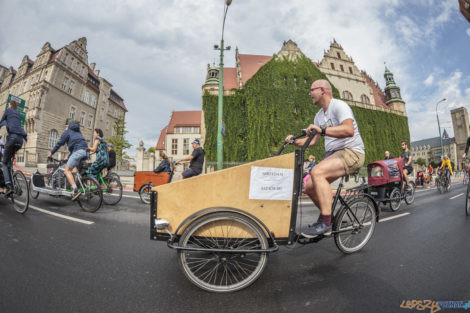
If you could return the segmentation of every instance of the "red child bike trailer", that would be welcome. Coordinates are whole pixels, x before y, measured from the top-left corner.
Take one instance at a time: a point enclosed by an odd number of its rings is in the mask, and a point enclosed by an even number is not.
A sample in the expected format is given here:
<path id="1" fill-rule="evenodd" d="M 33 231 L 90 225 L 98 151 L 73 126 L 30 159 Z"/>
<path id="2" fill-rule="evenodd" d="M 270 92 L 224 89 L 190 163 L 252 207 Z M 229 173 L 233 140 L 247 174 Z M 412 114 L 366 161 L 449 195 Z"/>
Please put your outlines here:
<path id="1" fill-rule="evenodd" d="M 396 159 L 382 160 L 373 162 L 367 165 L 368 175 L 368 186 L 369 184 L 368 192 L 374 199 L 378 203 L 389 204 L 391 210 L 396 212 L 399 208 L 403 199 L 410 205 L 414 199 L 414 182 L 409 183 L 413 186 L 409 191 L 407 187 L 406 193 L 402 193 L 401 186 L 401 182 L 403 178 L 403 158 L 394 158 Z"/>

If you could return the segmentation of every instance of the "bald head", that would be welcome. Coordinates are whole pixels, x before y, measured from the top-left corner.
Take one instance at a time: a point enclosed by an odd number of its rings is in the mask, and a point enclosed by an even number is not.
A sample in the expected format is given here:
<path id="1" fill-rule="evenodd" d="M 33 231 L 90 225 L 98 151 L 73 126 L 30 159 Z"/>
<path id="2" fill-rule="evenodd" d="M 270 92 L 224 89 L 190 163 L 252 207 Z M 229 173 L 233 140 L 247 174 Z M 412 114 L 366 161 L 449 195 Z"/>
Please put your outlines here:
<path id="1" fill-rule="evenodd" d="M 321 79 L 322 80 L 317 80 L 312 84 L 312 88 L 321 87 L 322 87 L 327 94 L 332 95 L 332 89 L 330 84 L 327 80 Z"/>

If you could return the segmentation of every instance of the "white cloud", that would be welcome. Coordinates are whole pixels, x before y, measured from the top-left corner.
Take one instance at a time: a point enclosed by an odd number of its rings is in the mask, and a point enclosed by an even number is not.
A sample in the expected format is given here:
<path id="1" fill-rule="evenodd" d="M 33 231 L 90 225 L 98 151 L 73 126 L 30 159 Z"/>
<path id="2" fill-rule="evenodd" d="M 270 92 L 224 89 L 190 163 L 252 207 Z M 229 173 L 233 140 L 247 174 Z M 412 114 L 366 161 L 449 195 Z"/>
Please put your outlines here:
<path id="1" fill-rule="evenodd" d="M 469 27 L 466 31 L 466 32 L 470 37 L 470 29 Z"/>
<path id="2" fill-rule="evenodd" d="M 128 138 L 135 146 L 142 138 L 147 146 L 154 145 L 162 128 L 167 124 L 172 110 L 201 110 L 201 87 L 204 82 L 206 65 L 218 60 L 218 52 L 212 49 L 213 44 L 219 44 L 222 19 L 222 1 L 162 0 L 119 1 L 110 5 L 109 1 L 99 0 L 49 1 L 45 4 L 37 0 L 0 1 L 0 18 L 3 22 L 0 37 L 0 47 L 0 64 L 17 67 L 26 53 L 33 59 L 47 40 L 57 49 L 85 35 L 88 40 L 89 63 L 96 62 L 102 76 L 111 82 L 114 88 L 124 99 L 129 112 L 126 118 L 130 130 Z M 366 71 L 383 86 L 384 60 L 394 74 L 397 82 L 401 87 L 409 112 L 418 112 L 424 101 L 413 99 L 424 77 L 418 77 L 409 69 L 414 47 L 424 44 L 438 34 L 440 27 L 451 19 L 450 0 L 443 1 L 421 0 L 423 9 L 436 6 L 436 11 L 431 19 L 415 19 L 410 15 L 395 10 L 404 3 L 398 0 L 358 0 L 354 1 L 326 0 L 307 2 L 299 0 L 287 1 L 267 1 L 246 0 L 233 2 L 228 11 L 225 32 L 225 45 L 238 46 L 240 53 L 272 55 L 280 49 L 284 40 L 293 39 L 306 55 L 315 61 L 320 59 L 334 37 L 354 60 L 359 68 Z M 226 53 L 224 65 L 234 67 L 234 50 Z M 21 24 L 16 21 L 16 15 L 7 12 L 21 12 Z M 437 81 L 438 75 L 434 72 L 426 80 Z"/>
<path id="3" fill-rule="evenodd" d="M 434 81 L 434 77 L 433 74 L 430 74 L 426 79 L 424 82 L 425 85 L 428 86 L 432 85 L 433 81 Z"/>

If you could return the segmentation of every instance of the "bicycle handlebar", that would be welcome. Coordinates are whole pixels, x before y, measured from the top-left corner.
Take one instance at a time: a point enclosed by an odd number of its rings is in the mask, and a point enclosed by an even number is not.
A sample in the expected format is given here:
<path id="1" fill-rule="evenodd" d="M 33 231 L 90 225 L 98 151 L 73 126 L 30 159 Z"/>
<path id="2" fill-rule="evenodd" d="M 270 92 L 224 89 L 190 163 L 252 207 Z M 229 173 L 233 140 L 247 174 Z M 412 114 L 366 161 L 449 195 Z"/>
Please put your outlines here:
<path id="1" fill-rule="evenodd" d="M 306 136 L 306 129 L 302 129 L 302 131 L 300 134 L 293 136 L 290 140 L 290 141 L 284 143 L 279 150 L 275 155 L 277 156 L 281 154 L 281 153 L 287 146 L 288 145 L 292 144 L 296 141 L 295 140 L 301 137 Z M 315 130 L 311 132 L 311 133 L 302 147 L 302 152 L 304 152 L 307 148 L 317 133 Z"/>

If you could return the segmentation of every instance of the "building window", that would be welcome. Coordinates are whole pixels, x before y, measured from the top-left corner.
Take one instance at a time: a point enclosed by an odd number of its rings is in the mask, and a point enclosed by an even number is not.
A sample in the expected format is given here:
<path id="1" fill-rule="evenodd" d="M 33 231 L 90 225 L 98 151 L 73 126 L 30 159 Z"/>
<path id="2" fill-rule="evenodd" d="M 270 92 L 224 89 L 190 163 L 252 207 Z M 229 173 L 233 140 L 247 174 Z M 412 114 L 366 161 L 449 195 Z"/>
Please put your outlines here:
<path id="1" fill-rule="evenodd" d="M 343 65 L 340 65 L 340 68 L 342 72 L 344 72 L 344 68 Z"/>
<path id="2" fill-rule="evenodd" d="M 193 129 L 193 133 L 199 133 L 199 127 L 194 127 Z"/>
<path id="3" fill-rule="evenodd" d="M 340 60 L 341 58 L 341 56 L 339 52 L 337 52 L 337 56 Z"/>
<path id="4" fill-rule="evenodd" d="M 75 118 L 75 111 L 76 111 L 75 107 L 71 106 L 69 114 L 69 118 L 74 120 Z"/>
<path id="5" fill-rule="evenodd" d="M 62 58 L 63 63 L 66 63 L 68 57 L 68 53 L 64 53 L 66 54 L 63 54 L 63 60 Z"/>
<path id="6" fill-rule="evenodd" d="M 94 95 L 92 95 L 91 100 L 91 105 L 92 107 L 96 107 L 96 96 Z"/>
<path id="7" fill-rule="evenodd" d="M 348 91 L 344 90 L 346 91 L 343 91 L 342 96 L 343 94 L 343 99 L 347 100 L 351 100 L 352 102 L 353 98 L 352 94 Z"/>
<path id="8" fill-rule="evenodd" d="M 334 63 L 330 63 L 332 71 L 333 70 L 335 70 L 335 68 Z"/>
<path id="9" fill-rule="evenodd" d="M 88 128 L 91 129 L 93 124 L 93 115 L 89 115 L 88 120 Z"/>
<path id="10" fill-rule="evenodd" d="M 72 94 L 74 84 L 74 80 L 73 82 L 71 79 L 70 84 L 68 91 L 69 94 Z"/>
<path id="11" fill-rule="evenodd" d="M 50 131 L 48 141 L 48 147 L 49 149 L 53 149 L 57 142 L 58 138 L 58 134 L 57 130 L 54 129 Z"/>
<path id="12" fill-rule="evenodd" d="M 172 139 L 172 155 L 176 155 L 177 153 L 178 139 Z"/>
<path id="13" fill-rule="evenodd" d="M 361 102 L 368 104 L 370 104 L 370 101 L 368 97 L 364 94 L 362 95 L 361 96 Z"/>
<path id="14" fill-rule="evenodd" d="M 74 71 L 77 72 L 77 69 L 79 64 L 78 59 L 74 66 Z"/>
<path id="15" fill-rule="evenodd" d="M 353 73 L 352 67 L 349 67 L 349 71 L 352 75 Z"/>
<path id="16" fill-rule="evenodd" d="M 48 71 L 46 70 L 43 77 L 44 80 L 47 80 L 47 77 Z"/>
<path id="17" fill-rule="evenodd" d="M 21 93 L 25 92 L 27 83 L 27 82 L 26 80 L 23 84 L 22 91 Z"/>
<path id="18" fill-rule="evenodd" d="M 84 126 L 85 122 L 85 119 L 86 113 L 82 111 L 80 117 L 80 125 L 83 126 Z"/>
<path id="19" fill-rule="evenodd" d="M 103 120 L 104 112 L 104 107 L 101 107 L 100 112 L 100 120 L 102 121 Z"/>
<path id="20" fill-rule="evenodd" d="M 89 92 L 87 91 L 86 90 L 83 97 L 83 101 L 88 104 L 89 102 Z"/>
<path id="21" fill-rule="evenodd" d="M 83 75 L 85 68 L 86 67 L 82 66 L 80 72 L 80 76 L 84 76 Z"/>
<path id="22" fill-rule="evenodd" d="M 116 107 L 114 110 L 114 117 L 117 118 L 118 114 L 118 110 Z"/>
<path id="23" fill-rule="evenodd" d="M 183 154 L 185 155 L 189 155 L 189 138 L 184 138 L 183 149 Z"/>
<path id="24" fill-rule="evenodd" d="M 62 90 L 63 90 L 65 91 L 67 87 L 68 79 L 68 77 L 65 77 L 62 85 Z"/>
<path id="25" fill-rule="evenodd" d="M 69 65 L 71 68 L 74 62 L 74 58 L 72 57 Z"/>

